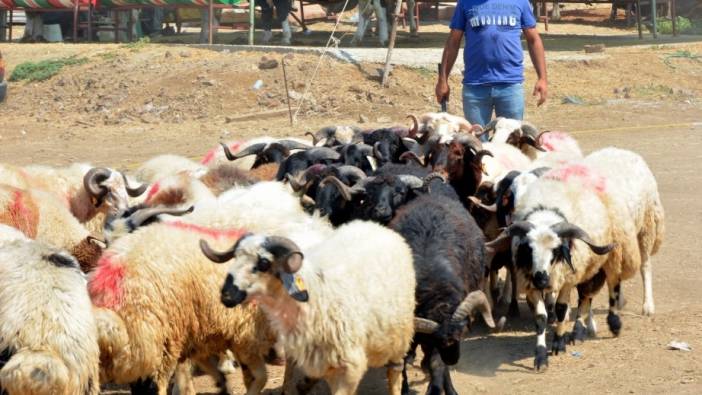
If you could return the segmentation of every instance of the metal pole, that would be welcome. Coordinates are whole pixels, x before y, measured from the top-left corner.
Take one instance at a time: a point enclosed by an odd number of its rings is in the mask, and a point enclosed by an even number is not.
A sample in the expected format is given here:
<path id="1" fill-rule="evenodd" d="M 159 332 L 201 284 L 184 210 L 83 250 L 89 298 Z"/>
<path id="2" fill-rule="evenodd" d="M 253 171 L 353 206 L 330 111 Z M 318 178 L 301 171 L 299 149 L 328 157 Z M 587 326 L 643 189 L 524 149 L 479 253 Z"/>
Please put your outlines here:
<path id="1" fill-rule="evenodd" d="M 255 21 L 255 1 L 253 0 L 249 0 L 249 39 L 248 41 L 249 45 L 254 45 Z"/>
<path id="2" fill-rule="evenodd" d="M 658 39 L 657 24 L 657 14 L 656 9 L 657 7 L 656 0 L 651 0 L 651 5 L 652 9 L 651 10 L 651 14 L 653 30 L 653 35 L 654 39 Z"/>
<path id="3" fill-rule="evenodd" d="M 641 13 L 641 9 L 640 0 L 636 0 L 636 14 L 638 31 L 639 39 L 643 39 L 642 28 Z"/>
<path id="4" fill-rule="evenodd" d="M 675 0 L 671 0 L 670 2 L 669 0 L 668 6 L 671 7 L 670 12 L 672 20 L 673 37 L 678 35 L 677 27 L 677 23 L 676 18 L 677 20 L 676 6 L 676 2 Z"/>
<path id="5" fill-rule="evenodd" d="M 397 1 L 395 9 L 393 13 L 393 19 L 389 42 L 388 50 L 385 64 L 381 81 L 381 86 L 385 87 L 387 86 L 390 69 L 390 64 L 392 53 L 395 43 L 397 33 L 397 29 L 398 19 L 401 9 L 402 1 Z"/>

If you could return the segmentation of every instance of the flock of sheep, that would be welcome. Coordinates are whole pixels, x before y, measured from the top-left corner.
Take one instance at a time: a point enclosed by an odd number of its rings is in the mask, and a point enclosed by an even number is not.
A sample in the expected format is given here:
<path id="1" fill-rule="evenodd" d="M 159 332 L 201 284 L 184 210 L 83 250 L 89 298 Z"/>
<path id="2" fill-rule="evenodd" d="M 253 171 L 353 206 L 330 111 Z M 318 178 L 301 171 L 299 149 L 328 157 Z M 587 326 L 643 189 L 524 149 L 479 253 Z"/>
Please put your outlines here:
<path id="1" fill-rule="evenodd" d="M 563 132 L 541 132 L 526 122 L 499 118 L 483 128 L 442 112 L 410 117 L 413 126 L 365 130 L 343 126 L 323 128 L 308 139 L 266 137 L 228 143 L 210 150 L 200 162 L 173 155 L 154 156 L 132 174 L 77 163 L 63 168 L 0 165 L 0 394 L 97 394 L 104 383 L 130 384 L 132 394 L 166 394 L 172 382 L 181 394 L 195 394 L 191 373 L 195 365 L 215 379 L 223 393 L 232 393 L 234 370 L 240 367 L 248 394 L 260 394 L 266 383 L 266 364 L 285 364 L 284 394 L 306 393 L 319 379 L 325 379 L 334 394 L 353 394 L 368 367 L 386 367 L 389 393 L 409 394 L 406 369 L 420 346 L 423 356 L 421 366 L 429 375 L 429 394 L 456 394 L 447 366 L 459 362 L 461 339 L 477 314 L 492 330 L 500 330 L 506 318 L 495 321 L 492 311 L 498 304 L 509 304 L 509 316 L 518 315 L 518 295 L 525 294 L 536 325 L 535 369 L 542 370 L 548 365 L 546 327 L 556 323 L 550 349 L 554 355 L 596 333 L 591 301 L 606 282 L 609 293 L 608 327 L 615 336 L 621 331 L 622 283 L 640 271 L 644 286 L 643 314 L 654 313 L 650 258 L 662 244 L 664 214 L 653 174 L 639 154 L 607 147 L 583 157 L 575 138 Z M 566 330 L 572 290 L 577 291 L 578 305 L 571 333 Z"/>

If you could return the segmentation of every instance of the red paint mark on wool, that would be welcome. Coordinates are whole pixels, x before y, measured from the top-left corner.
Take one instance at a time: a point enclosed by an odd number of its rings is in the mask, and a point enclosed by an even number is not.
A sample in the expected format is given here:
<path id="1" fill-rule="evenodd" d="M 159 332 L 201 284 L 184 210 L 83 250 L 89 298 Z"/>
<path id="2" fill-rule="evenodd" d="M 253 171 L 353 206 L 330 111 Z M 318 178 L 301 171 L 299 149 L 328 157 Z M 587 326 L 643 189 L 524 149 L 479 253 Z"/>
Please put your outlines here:
<path id="1" fill-rule="evenodd" d="M 159 192 L 160 188 L 160 184 L 161 183 L 157 182 L 150 187 L 145 200 L 145 203 L 149 203 L 150 201 L 153 197 L 155 195 Z"/>
<path id="2" fill-rule="evenodd" d="M 545 150 L 550 151 L 556 151 L 559 146 L 566 140 L 573 140 L 567 133 L 561 132 L 549 132 L 541 135 L 540 140 L 541 145 Z"/>
<path id="3" fill-rule="evenodd" d="M 122 284 L 125 274 L 125 268 L 122 262 L 117 259 L 112 253 L 106 253 L 100 258 L 88 285 L 88 290 L 92 301 L 95 306 L 114 310 L 121 305 L 123 298 L 123 293 Z"/>
<path id="4" fill-rule="evenodd" d="M 24 201 L 24 195 L 22 191 L 16 190 L 13 193 L 13 197 L 12 202 L 9 209 L 13 216 L 19 219 L 26 219 L 30 214 L 28 209 Z"/>
<path id="5" fill-rule="evenodd" d="M 223 238 L 234 239 L 238 239 L 246 233 L 246 230 L 242 229 L 215 229 L 181 221 L 173 221 L 169 222 L 165 222 L 166 225 L 177 229 L 197 233 L 217 239 Z"/>
<path id="6" fill-rule="evenodd" d="M 217 152 L 222 151 L 223 153 L 221 146 L 217 146 L 217 147 L 210 149 L 206 154 L 201 161 L 201 164 L 206 165 L 210 164 L 215 158 Z M 229 148 L 231 152 L 235 153 L 244 142 L 238 141 L 229 144 Z"/>
<path id="7" fill-rule="evenodd" d="M 588 167 L 580 164 L 573 164 L 571 165 L 555 169 L 554 169 L 545 174 L 544 177 L 551 179 L 563 181 L 565 182 L 574 179 L 578 179 L 587 187 L 593 189 L 599 193 L 605 192 L 606 188 L 606 182 L 605 178 Z"/>
<path id="8" fill-rule="evenodd" d="M 11 200 L 7 206 L 5 213 L 0 213 L 0 222 L 16 228 L 30 238 L 36 238 L 39 217 L 39 213 L 37 208 L 31 197 L 27 196 L 26 192 L 12 188 L 12 196 Z"/>

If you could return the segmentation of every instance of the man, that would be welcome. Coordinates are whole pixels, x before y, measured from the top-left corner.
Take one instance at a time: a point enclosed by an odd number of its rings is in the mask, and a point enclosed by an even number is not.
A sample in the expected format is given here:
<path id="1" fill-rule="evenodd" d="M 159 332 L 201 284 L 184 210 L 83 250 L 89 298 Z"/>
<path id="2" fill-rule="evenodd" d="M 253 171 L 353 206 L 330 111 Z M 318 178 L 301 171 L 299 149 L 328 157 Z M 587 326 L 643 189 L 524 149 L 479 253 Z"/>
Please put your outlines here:
<path id="1" fill-rule="evenodd" d="M 291 29 L 288 20 L 288 16 L 291 10 L 291 0 L 255 0 L 257 5 L 261 7 L 263 31 L 263 43 L 266 44 L 270 43 L 273 35 L 271 30 L 273 26 L 274 22 L 281 24 L 283 35 L 281 42 L 284 45 L 291 45 Z"/>
<path id="2" fill-rule="evenodd" d="M 522 120 L 524 111 L 523 88 L 523 56 L 521 44 L 521 32 L 525 35 L 532 63 L 536 71 L 538 79 L 533 90 L 533 96 L 538 96 L 538 106 L 546 101 L 548 88 L 543 44 L 535 27 L 536 21 L 531 10 L 528 0 L 459 0 L 450 25 L 451 30 L 443 52 L 442 63 L 436 87 L 436 96 L 438 101 L 448 100 L 450 91 L 448 77 L 455 62 L 464 33 L 466 38 L 464 53 L 465 72 L 463 82 L 463 106 L 465 118 L 471 123 L 485 125 L 490 121 L 494 109 L 496 116 Z"/>

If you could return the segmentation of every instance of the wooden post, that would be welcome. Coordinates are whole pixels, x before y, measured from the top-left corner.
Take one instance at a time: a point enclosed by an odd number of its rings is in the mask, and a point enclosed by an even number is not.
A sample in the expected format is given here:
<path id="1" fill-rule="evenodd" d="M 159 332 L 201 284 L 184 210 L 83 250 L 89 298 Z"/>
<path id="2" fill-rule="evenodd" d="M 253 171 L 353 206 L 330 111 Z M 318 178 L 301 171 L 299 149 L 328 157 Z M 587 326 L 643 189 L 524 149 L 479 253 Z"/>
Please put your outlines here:
<path id="1" fill-rule="evenodd" d="M 73 42 L 75 43 L 77 42 L 78 28 L 78 16 L 79 4 L 79 0 L 74 0 L 73 24 Z"/>
<path id="2" fill-rule="evenodd" d="M 397 29 L 398 19 L 401 9 L 402 4 L 402 0 L 396 0 L 396 4 L 395 9 L 393 13 L 393 19 L 391 31 L 390 35 L 386 60 L 381 81 L 381 86 L 386 87 L 387 85 L 390 69 L 390 63 L 395 42 L 397 33 Z"/>
<path id="3" fill-rule="evenodd" d="M 636 11 L 637 25 L 638 29 L 639 39 L 643 39 L 642 28 L 641 13 L 641 9 L 640 0 L 636 0 Z"/>
<path id="4" fill-rule="evenodd" d="M 13 36 L 13 10 L 12 7 L 9 11 L 9 25 L 10 23 L 8 37 L 9 38 L 9 42 L 12 42 Z"/>
<path id="5" fill-rule="evenodd" d="M 248 44 L 250 45 L 254 45 L 255 21 L 255 1 L 253 0 L 249 0 L 249 35 Z"/>
<path id="6" fill-rule="evenodd" d="M 285 88 L 287 105 L 288 107 L 290 125 L 293 126 L 293 115 L 291 107 L 289 91 L 288 86 L 287 76 L 286 69 L 286 56 L 281 57 L 281 64 L 283 73 Z"/>
<path id="7" fill-rule="evenodd" d="M 652 22 L 653 34 L 653 38 L 656 39 L 658 38 L 657 25 L 657 13 L 656 6 L 657 8 L 656 0 L 651 0 L 651 14 Z"/>
<path id="8" fill-rule="evenodd" d="M 211 45 L 213 44 L 213 29 L 214 11 L 213 0 L 209 0 L 208 7 L 208 44 Z"/>

